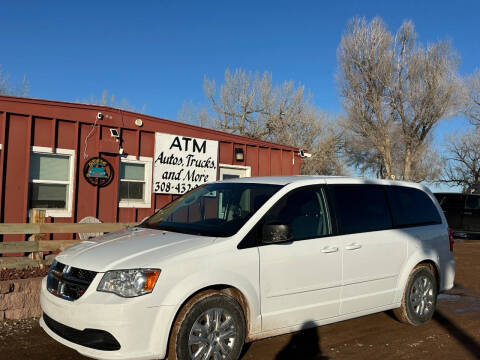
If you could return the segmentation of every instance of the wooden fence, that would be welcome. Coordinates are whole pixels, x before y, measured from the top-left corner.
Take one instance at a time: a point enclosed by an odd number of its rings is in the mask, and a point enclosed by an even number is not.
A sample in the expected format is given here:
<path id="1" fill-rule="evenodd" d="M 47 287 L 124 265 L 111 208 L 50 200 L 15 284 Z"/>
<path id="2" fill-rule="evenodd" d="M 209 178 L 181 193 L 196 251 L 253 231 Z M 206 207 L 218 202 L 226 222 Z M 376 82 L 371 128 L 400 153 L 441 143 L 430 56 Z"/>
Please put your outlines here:
<path id="1" fill-rule="evenodd" d="M 41 267 L 53 261 L 54 255 L 44 255 L 43 252 L 61 251 L 80 242 L 82 240 L 48 240 L 47 235 L 52 234 L 93 233 L 106 233 L 120 230 L 128 226 L 133 226 L 139 223 L 93 223 L 89 224 L 71 223 L 44 223 L 45 215 L 41 210 L 33 213 L 30 215 L 31 223 L 4 223 L 0 224 L 0 235 L 17 234 L 31 235 L 27 241 L 20 241 L 0 242 L 0 254 L 3 255 L 0 259 L 0 269 L 13 268 Z M 3 256 L 6 254 L 17 254 L 20 253 L 28 253 L 27 255 L 21 256 Z"/>

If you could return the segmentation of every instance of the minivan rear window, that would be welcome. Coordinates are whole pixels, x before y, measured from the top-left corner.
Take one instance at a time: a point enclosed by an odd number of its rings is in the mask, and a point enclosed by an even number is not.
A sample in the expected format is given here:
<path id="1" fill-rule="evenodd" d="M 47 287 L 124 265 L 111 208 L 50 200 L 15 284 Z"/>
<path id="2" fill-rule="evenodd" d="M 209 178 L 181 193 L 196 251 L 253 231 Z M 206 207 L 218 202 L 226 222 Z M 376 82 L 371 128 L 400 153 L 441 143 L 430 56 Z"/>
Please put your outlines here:
<path id="1" fill-rule="evenodd" d="M 329 187 L 333 190 L 337 219 L 340 229 L 340 233 L 347 234 L 384 230 L 392 228 L 392 220 L 385 192 L 382 186 L 378 185 L 361 184 L 355 185 L 347 184 L 349 185 L 333 185 Z"/>
<path id="2" fill-rule="evenodd" d="M 388 194 L 392 211 L 393 219 L 395 227 L 405 227 L 436 224 L 440 224 L 443 223 L 436 207 L 428 195 L 424 191 L 414 188 L 399 186 L 388 186 Z"/>

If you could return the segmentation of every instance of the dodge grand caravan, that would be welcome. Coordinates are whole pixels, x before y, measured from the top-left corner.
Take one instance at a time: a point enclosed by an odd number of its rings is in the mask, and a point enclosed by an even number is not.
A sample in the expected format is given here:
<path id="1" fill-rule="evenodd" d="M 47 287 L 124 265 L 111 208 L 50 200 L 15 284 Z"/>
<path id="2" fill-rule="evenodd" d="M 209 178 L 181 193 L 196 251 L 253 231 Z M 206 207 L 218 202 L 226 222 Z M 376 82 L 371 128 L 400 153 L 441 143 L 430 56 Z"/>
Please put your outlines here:
<path id="1" fill-rule="evenodd" d="M 268 177 L 237 179 L 207 184 L 181 196 L 135 227 L 80 243 L 59 254 L 42 284 L 41 301 L 43 312 L 40 324 L 51 337 L 87 356 L 100 359 L 210 359 L 238 359 L 245 342 L 392 309 L 400 321 L 414 325 L 423 324 L 433 316 L 438 292 L 453 287 L 455 264 L 452 254 L 452 243 L 445 218 L 434 196 L 422 184 L 330 177 Z"/>

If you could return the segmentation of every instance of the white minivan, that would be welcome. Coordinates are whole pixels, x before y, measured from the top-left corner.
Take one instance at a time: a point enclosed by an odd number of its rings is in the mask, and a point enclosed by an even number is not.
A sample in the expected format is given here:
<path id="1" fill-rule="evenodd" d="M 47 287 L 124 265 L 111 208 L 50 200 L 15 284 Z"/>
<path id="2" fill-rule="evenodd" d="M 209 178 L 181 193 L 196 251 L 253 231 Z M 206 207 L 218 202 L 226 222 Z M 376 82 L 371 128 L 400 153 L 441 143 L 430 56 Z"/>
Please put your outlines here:
<path id="1" fill-rule="evenodd" d="M 238 359 L 246 342 L 392 309 L 401 321 L 415 325 L 423 324 L 433 316 L 438 292 L 453 287 L 455 268 L 452 252 L 453 243 L 443 214 L 434 196 L 422 185 L 411 183 L 336 177 L 293 176 L 235 179 L 207 184 L 181 196 L 135 227 L 80 243 L 59 254 L 42 284 L 41 305 L 44 312 L 39 324 L 51 337 L 87 356 L 100 359 L 221 359 Z"/>

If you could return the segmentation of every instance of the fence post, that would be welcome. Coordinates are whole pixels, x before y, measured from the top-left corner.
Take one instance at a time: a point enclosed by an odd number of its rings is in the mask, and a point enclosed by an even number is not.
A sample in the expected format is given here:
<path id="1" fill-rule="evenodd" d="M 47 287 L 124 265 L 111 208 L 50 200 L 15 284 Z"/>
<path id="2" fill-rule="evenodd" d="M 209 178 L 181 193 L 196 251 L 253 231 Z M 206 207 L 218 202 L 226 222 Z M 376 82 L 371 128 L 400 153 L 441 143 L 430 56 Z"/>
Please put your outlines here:
<path id="1" fill-rule="evenodd" d="M 45 220 L 46 210 L 42 209 L 31 209 L 29 215 L 29 221 L 30 223 L 41 224 L 45 223 Z M 29 237 L 28 241 L 35 241 L 44 240 L 45 238 L 45 234 L 33 234 Z M 43 260 L 43 253 L 41 252 L 33 252 L 29 254 L 29 258 L 33 259 L 33 260 Z M 40 267 L 42 267 L 42 262 L 40 261 L 39 262 Z"/>

